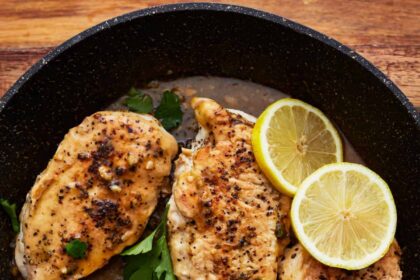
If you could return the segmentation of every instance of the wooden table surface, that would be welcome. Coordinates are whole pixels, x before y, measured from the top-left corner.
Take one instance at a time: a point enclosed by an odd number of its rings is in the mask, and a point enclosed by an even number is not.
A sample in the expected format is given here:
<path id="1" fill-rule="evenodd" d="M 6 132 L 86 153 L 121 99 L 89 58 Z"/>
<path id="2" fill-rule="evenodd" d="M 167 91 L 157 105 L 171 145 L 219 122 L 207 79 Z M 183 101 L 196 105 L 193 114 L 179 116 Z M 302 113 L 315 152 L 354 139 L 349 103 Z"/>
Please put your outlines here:
<path id="1" fill-rule="evenodd" d="M 232 0 L 230 1 L 208 1 L 213 2 L 234 4 L 247 6 L 277 14 L 306 25 L 330 36 L 354 49 L 378 67 L 396 83 L 416 107 L 420 107 L 420 0 L 259 0 Z M 0 0 L 0 96 L 34 63 L 54 47 L 87 28 L 108 19 L 124 13 L 156 5 L 188 1 L 141 0 L 4 0 Z"/>

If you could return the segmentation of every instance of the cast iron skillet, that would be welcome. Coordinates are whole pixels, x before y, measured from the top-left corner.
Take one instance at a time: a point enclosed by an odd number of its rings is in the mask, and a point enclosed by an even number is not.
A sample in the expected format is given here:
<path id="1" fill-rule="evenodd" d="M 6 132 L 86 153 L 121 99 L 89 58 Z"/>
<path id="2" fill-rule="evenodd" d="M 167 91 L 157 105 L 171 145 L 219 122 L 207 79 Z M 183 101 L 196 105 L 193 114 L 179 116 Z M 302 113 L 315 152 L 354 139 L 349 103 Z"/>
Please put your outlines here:
<path id="1" fill-rule="evenodd" d="M 391 186 L 398 209 L 398 221 L 397 238 L 403 248 L 403 271 L 405 279 L 413 279 L 420 274 L 420 168 L 420 123 L 419 116 L 402 92 L 380 71 L 352 50 L 326 36 L 284 18 L 252 9 L 228 5 L 199 3 L 171 5 L 142 10 L 112 19 L 91 28 L 66 42 L 47 55 L 18 80 L 0 101 L 0 196 L 22 204 L 37 175 L 43 170 L 67 130 L 76 125 L 86 116 L 102 108 L 126 92 L 136 80 L 167 79 L 191 75 L 211 75 L 232 77 L 249 80 L 275 88 L 311 103 L 323 110 L 342 130 L 368 165 L 382 176 Z M 7 216 L 0 210 L 0 279 L 12 279 L 9 275 L 11 230 Z"/>

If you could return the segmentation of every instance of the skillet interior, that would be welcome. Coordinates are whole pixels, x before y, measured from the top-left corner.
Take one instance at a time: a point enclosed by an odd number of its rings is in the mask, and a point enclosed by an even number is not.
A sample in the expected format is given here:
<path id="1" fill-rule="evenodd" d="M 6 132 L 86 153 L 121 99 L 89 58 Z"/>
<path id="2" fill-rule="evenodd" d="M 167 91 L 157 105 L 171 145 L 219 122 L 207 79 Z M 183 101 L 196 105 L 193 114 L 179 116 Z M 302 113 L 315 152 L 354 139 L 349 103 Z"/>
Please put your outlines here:
<path id="1" fill-rule="evenodd" d="M 367 164 L 390 184 L 396 201 L 399 216 L 397 238 L 403 248 L 403 271 L 405 279 L 415 279 L 420 272 L 420 238 L 420 185 L 420 124 L 418 115 L 402 93 L 379 71 L 354 52 L 325 36 L 280 17 L 245 8 L 215 4 L 181 4 L 154 8 L 122 16 L 99 25 L 68 41 L 48 55 L 31 69 L 17 82 L 0 102 L 0 196 L 18 202 L 20 207 L 37 174 L 43 170 L 67 130 L 81 121 L 83 117 L 104 107 L 126 92 L 136 80 L 167 79 L 191 75 L 213 75 L 240 78 L 269 86 L 311 103 L 320 108 L 338 125 Z M 9 274 L 11 231 L 7 216 L 0 210 L 0 279 L 11 279 Z"/>

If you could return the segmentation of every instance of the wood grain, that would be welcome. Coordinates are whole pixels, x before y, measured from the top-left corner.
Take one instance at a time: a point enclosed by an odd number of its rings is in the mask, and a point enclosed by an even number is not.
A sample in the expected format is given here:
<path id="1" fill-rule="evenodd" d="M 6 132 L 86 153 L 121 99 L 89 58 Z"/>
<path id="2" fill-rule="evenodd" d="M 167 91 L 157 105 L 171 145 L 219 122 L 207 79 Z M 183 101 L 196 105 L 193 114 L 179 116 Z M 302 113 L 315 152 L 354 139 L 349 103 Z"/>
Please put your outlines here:
<path id="1" fill-rule="evenodd" d="M 420 107 L 420 0 L 355 0 L 349 1 L 327 0 L 233 0 L 231 1 L 210 1 L 220 3 L 227 3 L 248 6 L 284 16 L 315 29 L 330 36 L 354 49 L 376 65 L 398 85 L 416 107 Z M 50 0 L 0 0 L 0 96 L 35 62 L 52 48 L 87 28 L 108 19 L 127 12 L 162 4 L 182 2 L 186 1 L 142 0 L 68 0 L 64 1 Z"/>

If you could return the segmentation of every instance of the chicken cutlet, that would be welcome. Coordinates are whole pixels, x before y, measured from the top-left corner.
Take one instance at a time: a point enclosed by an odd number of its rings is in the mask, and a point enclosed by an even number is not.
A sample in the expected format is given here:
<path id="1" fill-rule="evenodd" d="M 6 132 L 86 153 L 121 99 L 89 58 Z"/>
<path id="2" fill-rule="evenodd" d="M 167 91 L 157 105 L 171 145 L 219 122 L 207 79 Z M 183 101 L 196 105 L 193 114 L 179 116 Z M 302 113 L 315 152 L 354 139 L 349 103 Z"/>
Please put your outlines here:
<path id="1" fill-rule="evenodd" d="M 302 245 L 298 244 L 286 250 L 284 256 L 279 264 L 279 280 L 317 280 L 319 279 L 328 280 L 395 280 L 402 279 L 402 274 L 399 263 L 401 255 L 401 251 L 396 241 L 394 241 L 386 255 L 381 259 L 367 268 L 356 271 L 348 271 L 341 269 L 326 266 L 316 260 L 304 249 Z"/>
<path id="2" fill-rule="evenodd" d="M 102 111 L 87 117 L 79 126 L 72 128 L 64 138 L 47 167 L 37 178 L 35 183 L 28 195 L 20 216 L 21 230 L 18 236 L 15 256 L 18 267 L 24 277 L 28 279 L 78 279 L 86 276 L 105 265 L 111 257 L 119 253 L 127 246 L 136 242 L 141 235 L 157 203 L 160 190 L 171 170 L 171 161 L 177 153 L 178 147 L 175 139 L 163 129 L 157 120 L 150 116 L 126 112 L 116 112 Z M 76 259 L 65 253 L 66 244 L 75 240 L 88 244 L 84 258 Z"/>
<path id="3" fill-rule="evenodd" d="M 180 279 L 276 279 L 278 258 L 288 242 L 290 198 L 282 195 L 274 189 L 258 167 L 251 149 L 251 132 L 254 124 L 248 115 L 226 110 L 213 100 L 204 98 L 194 98 L 191 103 L 197 120 L 203 128 L 198 135 L 199 140 L 192 144 L 192 149 L 184 149 L 176 163 L 175 178 L 168 216 L 169 244 L 175 274 Z"/>

